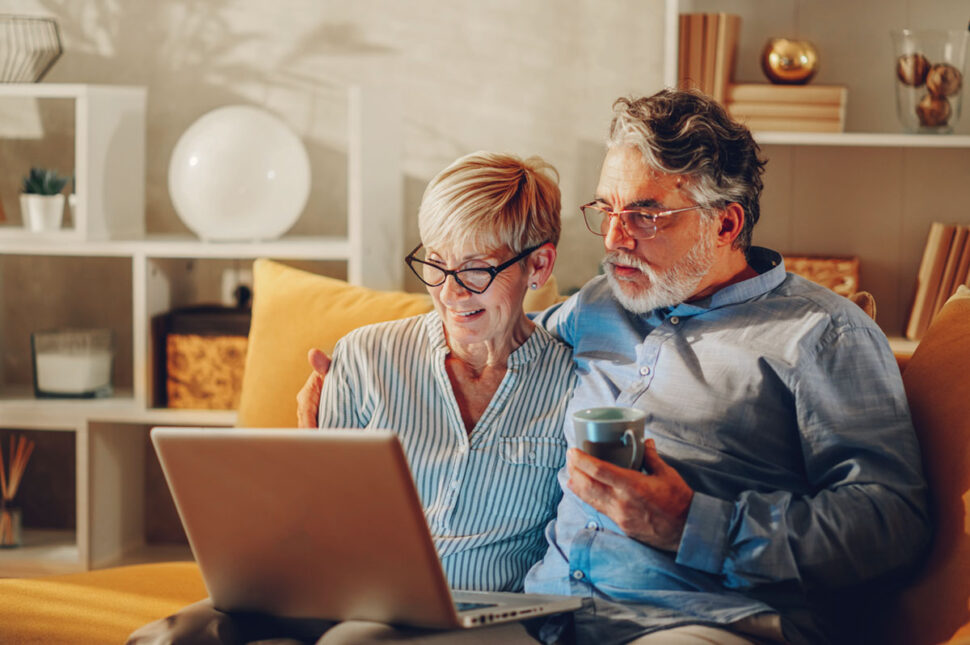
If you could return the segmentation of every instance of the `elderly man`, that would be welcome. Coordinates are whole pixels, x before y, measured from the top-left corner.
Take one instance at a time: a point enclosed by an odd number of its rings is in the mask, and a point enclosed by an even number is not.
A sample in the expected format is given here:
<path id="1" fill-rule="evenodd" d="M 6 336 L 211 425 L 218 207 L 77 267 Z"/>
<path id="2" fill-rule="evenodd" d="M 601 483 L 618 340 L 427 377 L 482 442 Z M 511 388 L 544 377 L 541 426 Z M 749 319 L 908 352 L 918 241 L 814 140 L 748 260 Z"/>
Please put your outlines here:
<path id="1" fill-rule="evenodd" d="M 644 469 L 620 469 L 571 447 L 559 478 L 563 493 L 556 520 L 547 527 L 548 552 L 526 578 L 526 591 L 580 595 L 590 599 L 574 619 L 578 642 L 695 643 L 820 643 L 840 639 L 826 606 L 837 590 L 895 575 L 913 563 L 928 542 L 929 528 L 919 453 L 899 373 L 884 334 L 858 307 L 844 298 L 785 271 L 780 254 L 750 245 L 757 220 L 764 164 L 748 129 L 732 121 L 718 104 L 697 93 L 666 90 L 651 97 L 616 101 L 606 156 L 594 200 L 582 208 L 588 229 L 605 240 L 604 272 L 567 301 L 540 314 L 535 320 L 573 347 L 578 380 L 569 410 L 605 405 L 633 406 L 647 413 Z M 313 417 L 315 376 L 301 392 L 301 415 Z M 574 447 L 568 420 L 565 435 Z"/>

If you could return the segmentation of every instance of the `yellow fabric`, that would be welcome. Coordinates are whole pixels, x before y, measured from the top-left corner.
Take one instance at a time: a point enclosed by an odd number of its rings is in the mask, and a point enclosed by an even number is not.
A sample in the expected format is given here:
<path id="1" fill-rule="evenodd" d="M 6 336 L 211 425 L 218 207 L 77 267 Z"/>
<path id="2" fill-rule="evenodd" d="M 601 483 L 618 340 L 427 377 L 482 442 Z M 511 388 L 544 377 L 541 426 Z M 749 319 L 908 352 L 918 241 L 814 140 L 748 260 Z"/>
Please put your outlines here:
<path id="1" fill-rule="evenodd" d="M 109 643 L 123 643 L 129 634 L 140 626 L 168 615 L 186 605 L 208 597 L 196 564 L 189 562 L 176 562 L 122 567 L 84 573 L 29 579 L 0 579 L 0 643 L 20 644 L 59 643 L 102 645 Z"/>
<path id="2" fill-rule="evenodd" d="M 402 318 L 426 312 L 432 308 L 430 295 L 372 290 L 289 267 L 271 260 L 259 259 L 254 262 L 253 309 L 237 424 L 241 427 L 293 427 L 296 422 L 296 395 L 310 373 L 306 357 L 308 350 L 315 347 L 331 355 L 337 339 L 361 325 Z M 541 310 L 561 300 L 555 279 L 551 278 L 542 288 L 528 292 L 524 304 L 527 312 Z"/>
<path id="3" fill-rule="evenodd" d="M 970 592 L 970 535 L 965 534 L 963 493 L 970 487 L 970 394 L 966 373 L 970 360 L 970 291 L 964 287 L 952 297 L 934 319 L 903 372 L 903 378 L 923 456 L 925 474 L 929 485 L 935 521 L 935 537 L 931 551 L 914 584 L 909 585 L 903 593 L 898 607 L 886 615 L 891 617 L 888 634 L 892 642 L 913 645 L 944 642 L 970 618 L 967 603 Z"/>

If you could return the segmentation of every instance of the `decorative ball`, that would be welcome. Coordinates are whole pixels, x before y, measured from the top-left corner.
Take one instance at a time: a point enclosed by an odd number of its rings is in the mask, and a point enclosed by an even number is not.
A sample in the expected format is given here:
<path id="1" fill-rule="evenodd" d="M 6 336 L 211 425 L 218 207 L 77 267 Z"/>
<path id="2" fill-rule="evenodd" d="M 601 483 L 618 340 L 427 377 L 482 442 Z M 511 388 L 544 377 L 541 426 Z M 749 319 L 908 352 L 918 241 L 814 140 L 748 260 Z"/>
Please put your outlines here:
<path id="1" fill-rule="evenodd" d="M 235 105 L 215 109 L 195 121 L 180 137 L 170 159 L 168 178 L 169 191 L 176 211 L 187 227 L 206 241 L 250 241 L 274 239 L 284 234 L 300 217 L 308 199 L 310 187 L 310 167 L 308 155 L 300 138 L 281 120 L 265 110 L 251 106 Z"/>
<path id="2" fill-rule="evenodd" d="M 762 52 L 761 61 L 763 72 L 772 83 L 781 84 L 806 84 L 814 77 L 818 70 L 818 54 L 814 45 L 809 41 L 780 38 L 771 38 L 767 42 Z"/>
<path id="3" fill-rule="evenodd" d="M 925 83 L 930 66 L 929 60 L 922 53 L 911 53 L 902 55 L 898 57 L 896 67 L 897 78 L 904 84 L 908 86 L 919 87 Z"/>
<path id="4" fill-rule="evenodd" d="M 921 126 L 932 127 L 946 125 L 951 115 L 951 107 L 949 101 L 945 98 L 927 94 L 922 98 L 917 106 L 916 111 Z"/>
<path id="5" fill-rule="evenodd" d="M 942 97 L 951 96 L 959 92 L 962 87 L 962 74 L 957 68 L 949 64 L 943 63 L 938 63 L 931 66 L 926 77 L 926 86 L 928 91 L 933 95 L 937 97 Z"/>

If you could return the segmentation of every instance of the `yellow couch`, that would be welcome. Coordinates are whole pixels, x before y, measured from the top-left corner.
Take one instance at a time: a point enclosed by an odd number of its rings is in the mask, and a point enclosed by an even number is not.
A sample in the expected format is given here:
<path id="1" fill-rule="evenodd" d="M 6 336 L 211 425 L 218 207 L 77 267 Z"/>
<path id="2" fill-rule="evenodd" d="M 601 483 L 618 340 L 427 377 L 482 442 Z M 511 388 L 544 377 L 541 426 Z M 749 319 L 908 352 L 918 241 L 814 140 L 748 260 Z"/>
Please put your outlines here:
<path id="1" fill-rule="evenodd" d="M 970 451 L 970 382 L 965 373 L 970 365 L 970 290 L 964 290 L 947 303 L 904 368 L 903 377 L 923 451 L 936 514 L 937 535 L 931 554 L 915 580 L 881 612 L 883 618 L 872 626 L 872 642 L 905 645 L 935 644 L 947 641 L 970 645 L 970 614 L 966 605 L 970 592 L 970 507 Z M 431 304 L 424 295 L 377 293 L 306 273 L 270 261 L 257 261 L 254 273 L 254 311 L 239 420 L 244 426 L 288 426 L 294 423 L 294 397 L 306 375 L 305 351 L 312 345 L 330 350 L 337 337 L 358 325 L 427 311 Z M 0 643 L 121 643 L 132 630 L 207 595 L 194 563 L 163 563 L 123 567 L 61 576 L 0 580 Z M 559 298 L 553 284 L 531 295 L 526 308 L 538 310 Z"/>

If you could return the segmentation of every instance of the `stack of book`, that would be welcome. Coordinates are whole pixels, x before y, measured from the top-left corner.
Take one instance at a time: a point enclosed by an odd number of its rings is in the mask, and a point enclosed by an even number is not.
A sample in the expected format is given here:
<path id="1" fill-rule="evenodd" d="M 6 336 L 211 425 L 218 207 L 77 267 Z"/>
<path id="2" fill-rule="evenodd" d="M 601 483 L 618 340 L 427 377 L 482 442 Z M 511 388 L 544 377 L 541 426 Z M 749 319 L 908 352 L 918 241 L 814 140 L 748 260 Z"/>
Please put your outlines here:
<path id="1" fill-rule="evenodd" d="M 727 88 L 733 79 L 738 39 L 740 31 L 740 16 L 723 13 L 692 13 L 679 15 L 678 81 L 681 88 L 696 88 L 723 104 L 725 99 Z"/>
<path id="2" fill-rule="evenodd" d="M 779 85 L 762 83 L 731 84 L 727 89 L 724 105 L 732 117 L 754 131 L 819 132 L 844 132 L 847 96 L 847 87 L 839 85 Z"/>
<path id="3" fill-rule="evenodd" d="M 935 222 L 931 224 L 918 273 L 916 291 L 905 334 L 910 340 L 918 340 L 922 337 L 934 315 L 938 312 L 949 297 L 962 285 L 970 286 L 970 226 Z"/>

